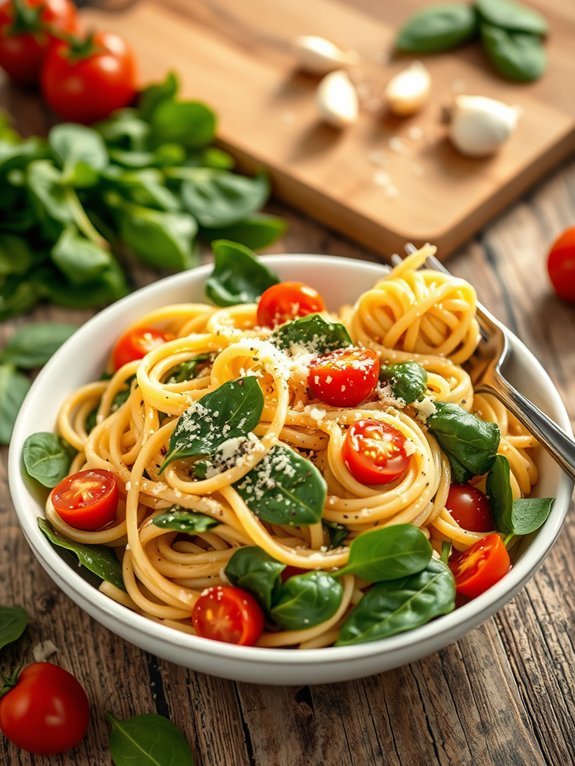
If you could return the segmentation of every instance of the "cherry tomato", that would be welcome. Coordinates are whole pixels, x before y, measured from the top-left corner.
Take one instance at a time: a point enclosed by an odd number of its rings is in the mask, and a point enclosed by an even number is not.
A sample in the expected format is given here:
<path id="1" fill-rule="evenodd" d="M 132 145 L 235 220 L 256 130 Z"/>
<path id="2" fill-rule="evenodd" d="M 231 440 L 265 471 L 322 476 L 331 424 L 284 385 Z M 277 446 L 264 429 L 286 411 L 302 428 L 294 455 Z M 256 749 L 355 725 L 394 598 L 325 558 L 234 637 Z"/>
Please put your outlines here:
<path id="1" fill-rule="evenodd" d="M 115 370 L 119 369 L 126 364 L 132 361 L 143 358 L 148 352 L 164 343 L 170 339 L 168 335 L 152 328 L 140 327 L 128 331 L 118 340 L 112 353 L 112 359 Z"/>
<path id="2" fill-rule="evenodd" d="M 59 41 L 51 46 L 46 56 L 41 75 L 42 92 L 46 102 L 61 118 L 77 122 L 89 123 L 106 118 L 113 111 L 127 106 L 134 100 L 137 91 L 135 58 L 126 41 L 118 35 L 104 32 L 95 32 L 92 38 L 72 45 L 68 42 Z"/>
<path id="3" fill-rule="evenodd" d="M 89 469 L 69 475 L 54 488 L 51 495 L 51 500 L 55 510 L 64 522 L 77 529 L 92 531 L 102 528 L 115 519 L 118 505 L 118 484 L 115 475 L 109 471 L 101 469 Z"/>
<path id="4" fill-rule="evenodd" d="M 390 483 L 401 477 L 408 467 L 411 459 L 406 452 L 406 437 L 396 428 L 376 419 L 366 419 L 354 423 L 348 430 L 343 444 L 342 455 L 348 469 L 357 481 L 369 485 L 377 485 Z"/>
<path id="5" fill-rule="evenodd" d="M 302 316 L 325 311 L 326 307 L 323 298 L 315 289 L 301 282 L 282 282 L 267 289 L 259 299 L 257 310 L 257 322 L 259 326 L 274 327 Z"/>
<path id="6" fill-rule="evenodd" d="M 224 585 L 216 586 L 206 589 L 195 603 L 192 613 L 192 622 L 195 629 L 200 636 L 218 641 L 242 645 L 254 645 L 263 633 L 264 625 L 264 617 L 261 607 L 253 596 L 249 592 L 237 587 Z"/>
<path id="7" fill-rule="evenodd" d="M 466 530 L 478 532 L 489 532 L 495 528 L 490 506 L 487 497 L 479 490 L 468 484 L 452 484 L 446 502 L 446 506 L 457 523 Z"/>
<path id="8" fill-rule="evenodd" d="M 18 3 L 8 0 L 0 5 L 0 65 L 14 82 L 24 86 L 34 85 L 39 79 L 41 66 L 48 49 L 55 39 L 49 29 L 70 34 L 76 33 L 78 26 L 77 10 L 72 0 L 22 0 Z"/>
<path id="9" fill-rule="evenodd" d="M 372 395 L 378 382 L 379 370 L 379 357 L 375 351 L 365 348 L 345 348 L 334 351 L 315 358 L 310 364 L 308 379 L 308 385 L 315 397 L 328 404 L 341 407 L 354 407 L 364 401 Z"/>
<path id="10" fill-rule="evenodd" d="M 67 671 L 51 663 L 33 663 L 22 670 L 15 685 L 0 700 L 0 728 L 8 739 L 17 746 L 34 754 L 54 754 L 63 752 L 76 746 L 83 738 L 87 729 L 89 718 L 89 703 L 85 691 L 77 680 Z"/>
<path id="11" fill-rule="evenodd" d="M 302 568 L 294 567 L 296 566 L 287 565 L 280 575 L 282 582 L 284 582 L 290 578 L 297 575 L 304 574 L 310 571 Z"/>
<path id="12" fill-rule="evenodd" d="M 495 532 L 484 537 L 475 543 L 462 554 L 452 556 L 449 563 L 455 579 L 457 592 L 469 598 L 477 597 L 501 579 L 511 569 L 511 562 L 506 548 L 500 536 Z"/>
<path id="13" fill-rule="evenodd" d="M 557 295 L 564 300 L 571 302 L 575 302 L 575 226 L 564 231 L 553 244 L 549 252 L 547 264 L 548 272 L 551 282 Z"/>

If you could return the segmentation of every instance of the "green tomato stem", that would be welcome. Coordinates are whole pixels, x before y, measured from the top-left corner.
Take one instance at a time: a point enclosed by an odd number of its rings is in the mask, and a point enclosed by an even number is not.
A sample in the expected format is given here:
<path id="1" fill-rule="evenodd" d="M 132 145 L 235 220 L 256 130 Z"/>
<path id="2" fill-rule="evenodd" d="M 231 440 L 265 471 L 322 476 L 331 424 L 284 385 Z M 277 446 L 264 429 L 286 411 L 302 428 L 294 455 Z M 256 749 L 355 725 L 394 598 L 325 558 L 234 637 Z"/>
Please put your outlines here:
<path id="1" fill-rule="evenodd" d="M 505 546 L 508 547 L 508 546 L 512 539 L 516 536 L 515 533 L 510 533 L 504 538 L 504 542 L 503 540 Z"/>

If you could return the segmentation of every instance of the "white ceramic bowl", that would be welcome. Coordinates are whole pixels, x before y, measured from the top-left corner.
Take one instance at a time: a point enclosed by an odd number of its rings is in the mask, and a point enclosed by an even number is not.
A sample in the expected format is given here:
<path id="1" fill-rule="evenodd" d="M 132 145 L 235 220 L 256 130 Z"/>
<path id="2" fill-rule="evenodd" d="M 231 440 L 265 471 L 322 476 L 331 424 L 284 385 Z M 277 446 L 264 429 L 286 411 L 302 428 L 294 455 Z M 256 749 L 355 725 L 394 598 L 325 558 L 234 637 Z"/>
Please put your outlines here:
<path id="1" fill-rule="evenodd" d="M 19 413 L 11 444 L 9 474 L 11 492 L 22 529 L 36 557 L 53 580 L 78 605 L 113 632 L 147 651 L 192 669 L 235 680 L 269 684 L 327 683 L 357 678 L 387 670 L 415 660 L 451 643 L 498 610 L 516 594 L 541 564 L 560 531 L 569 506 L 572 484 L 545 453 L 539 459 L 541 478 L 535 493 L 556 498 L 550 518 L 532 539 L 524 542 L 519 558 L 510 573 L 480 597 L 453 612 L 415 630 L 377 641 L 353 646 L 300 651 L 233 646 L 188 635 L 156 623 L 125 608 L 104 595 L 82 576 L 81 571 L 65 562 L 38 529 L 36 517 L 43 513 L 43 495 L 24 474 L 21 462 L 22 445 L 29 434 L 53 428 L 58 408 L 66 395 L 84 383 L 98 378 L 110 351 L 111 344 L 125 326 L 147 312 L 165 304 L 204 300 L 203 287 L 211 267 L 205 266 L 160 281 L 129 296 L 92 318 L 59 350 L 40 373 Z M 353 301 L 361 292 L 371 287 L 386 267 L 348 259 L 311 255 L 263 257 L 285 279 L 304 281 L 320 290 L 331 309 Z M 542 366 L 517 338 L 512 338 L 513 360 L 508 375 L 517 387 L 570 432 L 570 423 L 562 401 Z"/>

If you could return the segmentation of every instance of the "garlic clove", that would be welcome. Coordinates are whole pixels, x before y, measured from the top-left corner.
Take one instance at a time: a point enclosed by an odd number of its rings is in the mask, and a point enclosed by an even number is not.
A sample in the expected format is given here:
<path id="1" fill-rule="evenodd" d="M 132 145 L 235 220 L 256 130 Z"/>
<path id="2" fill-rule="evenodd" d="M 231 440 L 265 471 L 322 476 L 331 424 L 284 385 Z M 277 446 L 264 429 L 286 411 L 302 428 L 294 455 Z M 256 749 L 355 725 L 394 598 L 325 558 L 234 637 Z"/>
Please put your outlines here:
<path id="1" fill-rule="evenodd" d="M 317 36 L 308 35 L 297 37 L 293 42 L 293 47 L 298 59 L 301 68 L 310 73 L 324 75 L 332 71 L 354 65 L 359 64 L 359 54 L 351 50 L 344 50 L 325 38 Z"/>
<path id="2" fill-rule="evenodd" d="M 410 66 L 396 74 L 388 83 L 385 90 L 385 100 L 390 111 L 399 116 L 410 116 L 420 111 L 429 99 L 431 84 L 431 79 L 428 69 L 419 61 L 414 61 Z"/>
<path id="3" fill-rule="evenodd" d="M 517 126 L 520 113 L 518 108 L 488 97 L 460 95 L 456 98 L 451 113 L 451 120 L 449 128 L 449 136 L 454 145 L 462 154 L 472 157 L 481 157 L 488 156 L 496 152 L 509 138 Z"/>
<path id="4" fill-rule="evenodd" d="M 358 118 L 359 107 L 357 93 L 345 70 L 333 71 L 324 77 L 319 84 L 316 93 L 316 102 L 321 116 L 324 121 L 337 128 L 344 128 L 356 122 Z"/>

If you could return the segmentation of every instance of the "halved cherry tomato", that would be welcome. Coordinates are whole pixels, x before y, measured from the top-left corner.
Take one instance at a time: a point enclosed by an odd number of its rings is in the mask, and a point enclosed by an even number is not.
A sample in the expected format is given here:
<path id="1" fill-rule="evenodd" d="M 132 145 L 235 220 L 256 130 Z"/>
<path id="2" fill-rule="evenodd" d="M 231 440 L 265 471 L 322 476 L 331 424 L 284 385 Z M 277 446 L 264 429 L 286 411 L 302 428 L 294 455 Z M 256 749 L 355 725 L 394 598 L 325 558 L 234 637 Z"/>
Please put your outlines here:
<path id="1" fill-rule="evenodd" d="M 455 578 L 457 592 L 469 598 L 474 598 L 480 595 L 497 582 L 510 570 L 511 566 L 509 555 L 501 537 L 495 532 L 484 537 L 475 543 L 463 553 L 451 557 L 449 564 Z"/>
<path id="2" fill-rule="evenodd" d="M 257 321 L 258 325 L 272 328 L 301 316 L 325 311 L 326 307 L 323 299 L 317 290 L 301 282 L 282 282 L 267 289 L 259 299 L 257 310 Z"/>
<path id="3" fill-rule="evenodd" d="M 168 335 L 152 328 L 143 327 L 139 327 L 134 329 L 127 331 L 117 342 L 112 353 L 112 359 L 115 370 L 119 369 L 124 365 L 132 361 L 143 358 L 148 352 L 171 339 Z"/>
<path id="4" fill-rule="evenodd" d="M 457 523 L 466 530 L 478 532 L 489 532 L 495 528 L 491 510 L 488 500 L 484 493 L 469 484 L 452 484 L 446 502 L 446 506 Z"/>
<path id="5" fill-rule="evenodd" d="M 89 720 L 89 703 L 85 691 L 77 680 L 67 671 L 51 663 L 33 663 L 22 670 L 14 686 L 0 700 L 0 729 L 13 744 L 34 754 L 54 754 L 63 752 L 76 746 L 85 735 Z"/>
<path id="6" fill-rule="evenodd" d="M 308 385 L 314 395 L 322 401 L 333 406 L 346 407 L 354 407 L 364 401 L 372 395 L 378 382 L 379 370 L 379 357 L 375 351 L 365 348 L 344 348 L 316 357 L 310 364 L 308 378 Z"/>
<path id="7" fill-rule="evenodd" d="M 401 477 L 408 467 L 410 462 L 410 458 L 405 451 L 406 437 L 396 428 L 376 419 L 366 419 L 354 423 L 348 430 L 343 444 L 342 455 L 348 469 L 357 481 L 369 485 L 377 485 L 390 483 Z"/>
<path id="8" fill-rule="evenodd" d="M 265 619 L 262 609 L 254 597 L 249 592 L 237 587 L 224 585 L 216 586 L 206 589 L 195 603 L 192 613 L 192 622 L 195 629 L 200 636 L 218 641 L 242 645 L 254 645 L 263 633 Z"/>
<path id="9" fill-rule="evenodd" d="M 571 227 L 564 231 L 556 240 L 549 251 L 547 265 L 549 276 L 555 291 L 558 296 L 563 299 L 570 302 L 575 302 L 575 227 Z"/>
<path id="10" fill-rule="evenodd" d="M 70 475 L 61 481 L 52 491 L 51 500 L 55 510 L 64 522 L 77 529 L 93 531 L 102 528 L 115 519 L 118 505 L 118 483 L 114 474 L 109 471 L 101 469 L 88 469 Z"/>

